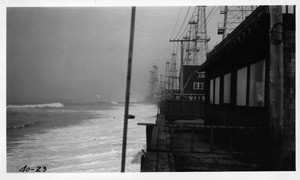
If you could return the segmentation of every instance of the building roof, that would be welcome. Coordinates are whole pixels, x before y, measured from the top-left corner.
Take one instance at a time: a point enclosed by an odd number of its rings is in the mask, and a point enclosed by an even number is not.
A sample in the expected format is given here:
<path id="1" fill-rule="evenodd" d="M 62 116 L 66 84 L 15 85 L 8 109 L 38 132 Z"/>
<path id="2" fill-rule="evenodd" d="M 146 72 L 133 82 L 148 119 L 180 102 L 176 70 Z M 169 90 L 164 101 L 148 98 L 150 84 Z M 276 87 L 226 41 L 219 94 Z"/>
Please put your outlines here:
<path id="1" fill-rule="evenodd" d="M 261 33 L 258 31 L 261 27 L 262 29 L 261 25 L 266 26 L 266 24 L 264 20 L 266 19 L 266 15 L 268 15 L 268 6 L 260 6 L 257 8 L 237 27 L 223 40 L 210 51 L 207 55 L 207 61 L 205 62 L 201 65 L 201 69 L 205 71 L 206 69 L 210 67 L 215 63 L 221 60 L 224 54 L 225 53 L 229 53 L 238 46 L 241 42 L 249 39 L 249 36 L 255 33 Z"/>

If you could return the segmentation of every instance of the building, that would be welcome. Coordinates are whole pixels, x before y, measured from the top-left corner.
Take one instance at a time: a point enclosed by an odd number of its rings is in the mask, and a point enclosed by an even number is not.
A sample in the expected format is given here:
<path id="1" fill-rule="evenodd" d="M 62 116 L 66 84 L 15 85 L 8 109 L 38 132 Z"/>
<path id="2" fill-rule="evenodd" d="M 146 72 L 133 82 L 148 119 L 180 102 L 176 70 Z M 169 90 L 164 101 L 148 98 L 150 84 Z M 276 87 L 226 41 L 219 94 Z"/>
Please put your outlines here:
<path id="1" fill-rule="evenodd" d="M 190 100 L 195 100 L 202 101 L 202 103 L 205 99 L 204 93 L 205 81 L 205 72 L 201 71 L 199 71 L 200 66 L 183 65 L 183 93 L 185 96 L 189 96 L 191 97 Z"/>
<path id="2" fill-rule="evenodd" d="M 260 6 L 230 34 L 209 53 L 206 62 L 201 66 L 201 70 L 205 71 L 207 88 L 205 90 L 206 101 L 205 104 L 205 125 L 212 125 L 233 126 L 248 127 L 255 127 L 260 128 L 260 132 L 254 131 L 246 131 L 239 130 L 234 133 L 234 142 L 236 146 L 240 145 L 249 148 L 255 147 L 255 151 L 265 151 L 266 157 L 266 166 L 271 170 L 295 170 L 295 7 L 279 6 Z"/>

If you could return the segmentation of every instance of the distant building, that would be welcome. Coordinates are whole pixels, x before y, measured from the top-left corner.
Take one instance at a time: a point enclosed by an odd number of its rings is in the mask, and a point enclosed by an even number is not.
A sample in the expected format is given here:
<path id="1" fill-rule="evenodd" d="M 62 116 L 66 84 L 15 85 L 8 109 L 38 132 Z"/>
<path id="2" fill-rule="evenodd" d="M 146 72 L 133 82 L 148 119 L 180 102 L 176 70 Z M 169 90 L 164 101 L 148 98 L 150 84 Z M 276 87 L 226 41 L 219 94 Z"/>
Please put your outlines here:
<path id="1" fill-rule="evenodd" d="M 184 65 L 183 68 L 183 93 L 185 96 L 189 96 L 195 98 L 192 100 L 195 100 L 204 101 L 205 99 L 204 91 L 205 87 L 205 72 L 199 70 L 200 66 Z"/>

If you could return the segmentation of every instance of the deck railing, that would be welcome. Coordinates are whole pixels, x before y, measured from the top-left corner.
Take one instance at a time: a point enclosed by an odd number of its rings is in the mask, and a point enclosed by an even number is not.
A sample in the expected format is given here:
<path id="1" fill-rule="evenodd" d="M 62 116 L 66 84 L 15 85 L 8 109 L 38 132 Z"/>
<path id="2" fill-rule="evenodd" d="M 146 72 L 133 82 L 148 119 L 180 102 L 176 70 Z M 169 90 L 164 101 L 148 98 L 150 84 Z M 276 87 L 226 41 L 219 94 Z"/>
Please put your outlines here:
<path id="1" fill-rule="evenodd" d="M 227 131 L 228 135 L 228 149 L 227 149 L 229 153 L 232 152 L 232 135 L 234 130 L 242 130 L 247 131 L 262 130 L 262 128 L 260 127 L 254 127 L 232 126 L 217 126 L 209 125 L 177 124 L 169 124 L 161 125 L 146 123 L 138 123 L 138 125 L 145 125 L 147 134 L 146 138 L 147 144 L 147 151 L 160 151 L 159 147 L 158 146 L 158 138 L 157 139 L 154 143 L 152 137 L 153 130 L 155 126 L 164 126 L 169 128 L 170 130 L 170 136 L 167 138 L 170 138 L 170 143 L 169 148 L 162 150 L 164 151 L 168 151 L 172 152 L 173 150 L 174 138 L 174 130 L 177 129 L 184 129 L 185 131 L 189 131 L 191 134 L 190 148 L 189 152 L 193 152 L 195 149 L 195 131 L 205 130 L 209 130 L 209 137 L 210 151 L 208 152 L 203 152 L 206 153 L 214 153 L 215 135 L 216 130 L 223 130 Z M 159 130 L 157 133 L 157 138 L 159 135 Z"/>

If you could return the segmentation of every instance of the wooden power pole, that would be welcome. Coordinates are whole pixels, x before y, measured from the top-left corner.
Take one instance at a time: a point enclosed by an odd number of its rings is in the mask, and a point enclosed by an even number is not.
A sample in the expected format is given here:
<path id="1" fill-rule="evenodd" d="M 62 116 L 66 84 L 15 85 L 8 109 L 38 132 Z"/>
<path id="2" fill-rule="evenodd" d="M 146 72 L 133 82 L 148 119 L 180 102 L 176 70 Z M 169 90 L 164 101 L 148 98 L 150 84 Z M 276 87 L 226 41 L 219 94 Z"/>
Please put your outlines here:
<path id="1" fill-rule="evenodd" d="M 126 153 L 127 137 L 128 118 L 129 103 L 130 97 L 130 92 L 131 74 L 132 62 L 133 48 L 134 36 L 135 18 L 136 7 L 132 7 L 131 16 L 130 38 L 129 45 L 128 61 L 127 76 L 126 90 L 125 107 L 124 119 L 123 136 L 122 153 L 121 168 L 121 172 L 125 172 Z"/>
<path id="2" fill-rule="evenodd" d="M 276 149 L 280 151 L 281 149 L 281 137 L 283 130 L 283 95 L 284 91 L 283 86 L 283 75 L 284 71 L 283 66 L 283 35 L 282 12 L 282 6 L 269 6 L 270 20 L 270 25 L 271 29 L 270 34 L 270 69 L 269 78 L 270 76 L 269 85 L 269 89 L 270 119 L 270 124 L 271 136 Z M 276 164 L 277 168 L 280 168 L 281 164 L 280 160 L 281 158 L 279 153 L 279 158 Z"/>

